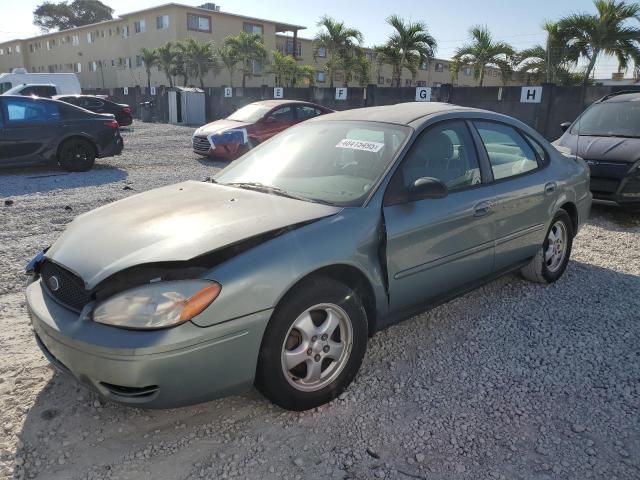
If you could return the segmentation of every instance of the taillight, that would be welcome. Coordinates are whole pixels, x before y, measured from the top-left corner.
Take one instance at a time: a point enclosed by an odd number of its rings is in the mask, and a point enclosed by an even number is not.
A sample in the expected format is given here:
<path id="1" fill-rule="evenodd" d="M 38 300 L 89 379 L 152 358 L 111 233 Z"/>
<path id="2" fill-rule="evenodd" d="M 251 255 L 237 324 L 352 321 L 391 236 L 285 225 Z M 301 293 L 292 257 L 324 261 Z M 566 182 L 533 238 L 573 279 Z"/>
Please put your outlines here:
<path id="1" fill-rule="evenodd" d="M 119 128 L 119 124 L 118 123 L 115 119 L 107 121 L 106 122 L 105 120 L 104 125 L 110 128 L 116 129 Z"/>
<path id="2" fill-rule="evenodd" d="M 127 113 L 127 114 L 131 113 L 131 108 L 129 107 L 123 107 L 122 109 L 123 113 Z"/>

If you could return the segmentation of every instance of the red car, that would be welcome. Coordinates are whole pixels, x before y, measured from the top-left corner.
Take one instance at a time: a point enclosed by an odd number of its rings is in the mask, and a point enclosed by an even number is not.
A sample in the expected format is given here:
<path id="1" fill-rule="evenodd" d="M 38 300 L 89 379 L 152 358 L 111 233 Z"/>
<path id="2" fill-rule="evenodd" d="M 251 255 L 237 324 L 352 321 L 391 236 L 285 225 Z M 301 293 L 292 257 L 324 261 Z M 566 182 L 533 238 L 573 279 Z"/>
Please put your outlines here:
<path id="1" fill-rule="evenodd" d="M 314 117 L 333 112 L 331 109 L 309 102 L 289 100 L 266 100 L 252 103 L 241 108 L 225 119 L 215 121 L 197 129 L 192 138 L 192 144 L 194 152 L 204 156 L 217 157 L 229 160 L 234 160 L 258 144 L 293 125 Z"/>

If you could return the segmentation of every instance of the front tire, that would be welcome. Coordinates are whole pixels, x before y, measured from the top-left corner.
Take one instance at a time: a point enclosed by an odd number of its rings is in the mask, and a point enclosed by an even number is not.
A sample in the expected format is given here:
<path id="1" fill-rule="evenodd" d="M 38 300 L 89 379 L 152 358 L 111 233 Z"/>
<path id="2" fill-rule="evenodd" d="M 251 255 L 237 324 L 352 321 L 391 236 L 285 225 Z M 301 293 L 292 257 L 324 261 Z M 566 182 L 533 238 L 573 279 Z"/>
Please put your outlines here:
<path id="1" fill-rule="evenodd" d="M 349 287 L 337 281 L 323 277 L 315 277 L 304 281 L 287 294 L 276 308 L 263 337 L 256 375 L 256 386 L 268 398 L 276 404 L 286 409 L 299 411 L 317 407 L 335 398 L 350 384 L 360 367 L 365 353 L 368 335 L 366 312 L 357 294 Z"/>
<path id="2" fill-rule="evenodd" d="M 573 224 L 569 216 L 565 210 L 560 210 L 554 217 L 549 228 L 542 247 L 533 258 L 530 263 L 521 270 L 523 277 L 528 280 L 539 283 L 553 283 L 561 277 L 566 269 L 570 257 L 574 233 L 573 230 Z"/>
<path id="3" fill-rule="evenodd" d="M 58 154 L 58 162 L 63 169 L 74 172 L 82 172 L 90 170 L 93 166 L 95 162 L 96 152 L 94 147 L 89 141 L 78 138 L 74 138 L 66 141 L 60 146 Z"/>

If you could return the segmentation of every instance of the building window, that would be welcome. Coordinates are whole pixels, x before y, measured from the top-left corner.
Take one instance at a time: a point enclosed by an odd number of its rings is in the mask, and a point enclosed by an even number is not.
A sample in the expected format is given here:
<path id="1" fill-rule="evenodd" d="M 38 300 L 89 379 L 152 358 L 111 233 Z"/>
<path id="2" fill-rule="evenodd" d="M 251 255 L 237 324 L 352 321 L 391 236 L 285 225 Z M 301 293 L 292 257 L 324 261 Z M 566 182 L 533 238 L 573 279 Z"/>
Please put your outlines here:
<path id="1" fill-rule="evenodd" d="M 88 32 L 87 35 L 87 41 L 89 44 L 93 43 L 94 39 L 94 33 L 92 32 Z"/>
<path id="2" fill-rule="evenodd" d="M 377 84 L 380 85 L 384 85 L 385 81 L 385 78 L 382 76 L 378 76 L 378 79 Z"/>
<path id="3" fill-rule="evenodd" d="M 470 76 L 471 74 L 471 67 L 464 67 L 463 72 L 465 76 Z"/>
<path id="4" fill-rule="evenodd" d="M 428 68 L 428 62 L 426 61 L 424 61 L 420 63 L 419 68 L 421 70 L 427 70 Z"/>
<path id="5" fill-rule="evenodd" d="M 33 44 L 29 44 L 29 48 L 31 54 L 32 53 L 34 52 L 34 46 Z"/>
<path id="6" fill-rule="evenodd" d="M 145 32 L 146 28 L 146 24 L 144 19 L 137 21 L 134 22 L 134 29 L 135 33 L 140 33 Z"/>
<path id="7" fill-rule="evenodd" d="M 16 45 L 15 49 L 16 53 L 20 53 L 21 49 L 20 45 Z"/>
<path id="8" fill-rule="evenodd" d="M 264 31 L 263 25 L 245 22 L 243 25 L 243 31 L 247 33 L 253 33 L 263 35 Z"/>
<path id="9" fill-rule="evenodd" d="M 122 37 L 124 38 L 128 38 L 129 36 L 129 29 L 128 25 L 124 25 L 122 28 Z"/>
<path id="10" fill-rule="evenodd" d="M 317 56 L 321 58 L 325 58 L 327 56 L 326 52 L 326 48 L 324 47 L 319 47 L 317 50 Z"/>
<path id="11" fill-rule="evenodd" d="M 443 72 L 444 70 L 444 64 L 439 62 L 435 63 L 435 71 L 438 72 Z"/>
<path id="12" fill-rule="evenodd" d="M 97 69 L 97 63 L 95 61 L 91 61 L 90 63 L 89 61 L 89 71 L 91 72 L 95 72 Z"/>
<path id="13" fill-rule="evenodd" d="M 315 78 L 316 82 L 322 83 L 325 82 L 325 77 L 326 79 L 325 72 L 323 71 L 316 71 L 316 73 Z"/>
<path id="14" fill-rule="evenodd" d="M 47 40 L 46 43 L 46 48 L 47 50 L 51 50 L 52 46 L 52 44 L 50 40 Z"/>
<path id="15" fill-rule="evenodd" d="M 72 45 L 77 46 L 79 45 L 79 36 L 77 35 L 73 35 L 72 38 Z"/>
<path id="16" fill-rule="evenodd" d="M 252 74 L 255 75 L 260 75 L 262 74 L 263 66 L 262 62 L 258 60 L 252 60 Z"/>
<path id="17" fill-rule="evenodd" d="M 77 62 L 79 63 L 76 63 L 75 70 L 76 73 L 81 73 L 82 71 L 82 67 L 81 63 Z"/>
<path id="18" fill-rule="evenodd" d="M 4 55 L 4 49 L 2 48 L 0 48 L 0 55 Z"/>
<path id="19" fill-rule="evenodd" d="M 283 46 L 278 48 L 283 54 L 287 55 L 291 55 L 297 57 L 302 57 L 302 46 L 300 41 L 297 42 L 295 55 L 293 48 L 293 38 L 287 38 Z"/>
<path id="20" fill-rule="evenodd" d="M 157 29 L 168 29 L 169 27 L 169 15 L 161 15 L 156 17 L 156 25 Z"/>
<path id="21" fill-rule="evenodd" d="M 144 62 L 143 61 L 141 56 L 140 55 L 136 55 L 136 67 L 142 67 Z"/>
<path id="22" fill-rule="evenodd" d="M 425 87 L 427 86 L 427 82 L 423 80 L 420 80 L 416 82 L 416 86 L 419 87 Z"/>
<path id="23" fill-rule="evenodd" d="M 125 68 L 131 68 L 131 61 L 130 57 L 125 57 Z"/>
<path id="24" fill-rule="evenodd" d="M 207 16 L 203 16 L 191 14 L 187 14 L 187 26 L 188 30 L 204 32 L 211 33 L 211 17 Z"/>

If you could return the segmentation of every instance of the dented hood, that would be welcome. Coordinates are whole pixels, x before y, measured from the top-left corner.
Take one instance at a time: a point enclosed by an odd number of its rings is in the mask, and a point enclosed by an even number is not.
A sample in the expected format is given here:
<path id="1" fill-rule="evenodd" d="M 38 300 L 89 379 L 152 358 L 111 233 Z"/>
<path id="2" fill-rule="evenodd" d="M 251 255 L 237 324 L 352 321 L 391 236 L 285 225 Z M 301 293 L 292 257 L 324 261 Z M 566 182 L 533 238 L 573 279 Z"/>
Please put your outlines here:
<path id="1" fill-rule="evenodd" d="M 88 289 L 95 287 L 100 281 L 121 270 L 135 265 L 159 262 L 188 260 L 260 234 L 335 214 L 340 208 L 210 183 L 189 181 L 139 194 L 107 205 L 77 217 L 46 253 L 46 257 L 80 276 Z"/>

